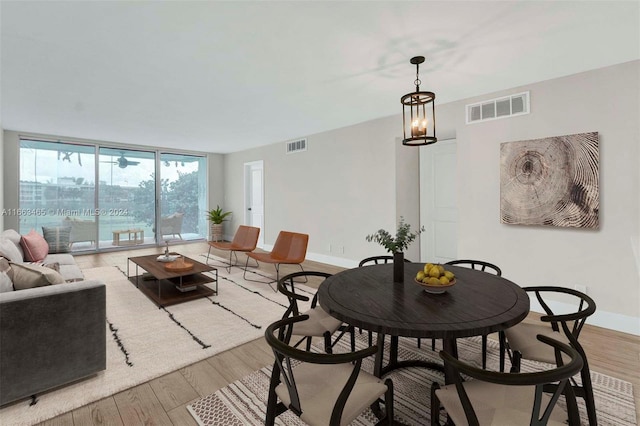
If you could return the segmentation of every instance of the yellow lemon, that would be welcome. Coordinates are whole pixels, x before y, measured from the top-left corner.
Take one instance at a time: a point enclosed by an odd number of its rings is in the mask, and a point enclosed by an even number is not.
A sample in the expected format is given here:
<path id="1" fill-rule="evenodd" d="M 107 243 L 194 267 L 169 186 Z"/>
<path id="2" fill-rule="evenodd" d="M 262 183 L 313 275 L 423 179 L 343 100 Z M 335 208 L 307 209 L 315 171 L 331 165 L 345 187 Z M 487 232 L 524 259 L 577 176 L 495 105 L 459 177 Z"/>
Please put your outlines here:
<path id="1" fill-rule="evenodd" d="M 450 283 L 449 279 L 445 276 L 441 276 L 439 279 L 439 280 L 442 285 L 446 285 Z"/>
<path id="2" fill-rule="evenodd" d="M 425 276 L 425 273 L 423 271 L 419 271 L 416 276 L 416 280 L 421 281 L 422 281 Z"/>
<path id="3" fill-rule="evenodd" d="M 445 271 L 444 276 L 446 277 L 451 281 L 455 276 L 452 272 L 448 271 Z"/>
<path id="4" fill-rule="evenodd" d="M 445 270 L 443 266 L 441 265 L 437 265 L 437 267 L 441 275 L 444 274 Z"/>
<path id="5" fill-rule="evenodd" d="M 432 267 L 429 271 L 429 276 L 435 278 L 439 278 L 440 276 L 440 272 L 438 268 L 436 267 Z"/>
<path id="6" fill-rule="evenodd" d="M 436 286 L 434 285 L 440 285 L 440 282 L 438 278 L 430 277 L 428 283 L 430 285 Z"/>
<path id="7" fill-rule="evenodd" d="M 428 274 L 430 269 L 434 266 L 432 265 L 434 264 L 429 263 L 425 264 L 424 269 L 423 269 L 425 274 Z"/>

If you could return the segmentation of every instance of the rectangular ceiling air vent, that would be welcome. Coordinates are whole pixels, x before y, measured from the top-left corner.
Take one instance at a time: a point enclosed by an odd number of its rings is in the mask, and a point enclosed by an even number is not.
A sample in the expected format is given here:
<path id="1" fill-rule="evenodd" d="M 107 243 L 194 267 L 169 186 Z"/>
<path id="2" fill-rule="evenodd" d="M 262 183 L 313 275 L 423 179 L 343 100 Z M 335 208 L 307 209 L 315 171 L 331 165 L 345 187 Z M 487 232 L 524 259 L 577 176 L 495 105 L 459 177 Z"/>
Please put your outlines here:
<path id="1" fill-rule="evenodd" d="M 530 101 L 529 91 L 508 96 L 487 100 L 472 104 L 466 105 L 466 123 L 468 124 L 527 114 L 529 113 Z"/>
<path id="2" fill-rule="evenodd" d="M 288 154 L 298 152 L 306 151 L 307 147 L 307 139 L 305 138 L 303 139 L 297 140 L 295 141 L 287 142 L 286 147 L 287 145 L 286 152 Z"/>

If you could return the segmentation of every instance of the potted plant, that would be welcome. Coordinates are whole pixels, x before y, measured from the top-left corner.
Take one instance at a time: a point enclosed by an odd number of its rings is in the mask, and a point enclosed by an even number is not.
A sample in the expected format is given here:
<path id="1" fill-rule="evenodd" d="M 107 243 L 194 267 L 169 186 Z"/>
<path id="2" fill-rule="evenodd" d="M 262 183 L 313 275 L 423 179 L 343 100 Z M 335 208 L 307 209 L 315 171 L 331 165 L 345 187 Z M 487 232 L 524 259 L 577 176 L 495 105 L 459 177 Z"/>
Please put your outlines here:
<path id="1" fill-rule="evenodd" d="M 233 213 L 229 211 L 225 212 L 217 205 L 216 209 L 212 209 L 207 212 L 207 218 L 210 222 L 210 232 L 212 241 L 219 241 L 223 239 L 223 222 L 227 220 L 226 218 Z"/>
<path id="2" fill-rule="evenodd" d="M 401 216 L 396 233 L 395 237 L 390 233 L 383 229 L 378 230 L 377 232 L 366 236 L 366 240 L 370 242 L 376 242 L 383 246 L 388 252 L 393 254 L 394 272 L 394 282 L 403 282 L 404 272 L 404 252 L 415 239 L 421 233 L 425 230 L 424 226 L 412 233 L 410 225 L 404 222 L 404 218 Z"/>

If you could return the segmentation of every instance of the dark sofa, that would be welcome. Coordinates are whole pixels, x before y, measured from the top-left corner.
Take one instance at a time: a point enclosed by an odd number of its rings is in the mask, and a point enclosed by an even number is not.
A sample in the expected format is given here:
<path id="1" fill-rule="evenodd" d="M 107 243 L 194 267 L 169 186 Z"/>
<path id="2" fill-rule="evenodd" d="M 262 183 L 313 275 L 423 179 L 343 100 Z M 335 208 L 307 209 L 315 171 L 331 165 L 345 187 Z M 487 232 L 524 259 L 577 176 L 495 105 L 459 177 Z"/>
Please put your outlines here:
<path id="1" fill-rule="evenodd" d="M 88 280 L 0 293 L 0 406 L 92 375 L 106 368 L 106 287 L 104 283 L 96 280 Z"/>

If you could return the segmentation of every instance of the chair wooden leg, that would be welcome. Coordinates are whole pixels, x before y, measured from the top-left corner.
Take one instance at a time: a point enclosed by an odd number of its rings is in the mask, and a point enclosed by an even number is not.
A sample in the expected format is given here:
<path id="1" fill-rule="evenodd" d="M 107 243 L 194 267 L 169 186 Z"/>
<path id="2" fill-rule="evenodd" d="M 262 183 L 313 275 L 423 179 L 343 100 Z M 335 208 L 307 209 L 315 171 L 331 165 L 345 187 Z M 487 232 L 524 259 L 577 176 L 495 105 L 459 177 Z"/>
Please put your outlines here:
<path id="1" fill-rule="evenodd" d="M 387 387 L 387 390 L 385 394 L 385 417 L 388 425 L 394 425 L 394 400 L 393 402 L 394 395 L 393 382 L 389 379 L 385 379 L 385 383 Z"/>
<path id="2" fill-rule="evenodd" d="M 352 326 L 350 326 L 350 335 L 351 351 L 354 352 L 355 352 L 355 328 Z"/>
<path id="3" fill-rule="evenodd" d="M 506 347 L 506 337 L 504 333 L 505 332 L 500 331 L 499 334 L 499 370 L 500 372 L 504 372 L 505 367 Z"/>
<path id="4" fill-rule="evenodd" d="M 279 374 L 280 374 L 278 365 L 274 361 L 274 364 L 270 381 L 268 398 L 266 416 L 265 421 L 265 425 L 269 426 L 273 426 L 275 422 L 275 418 L 277 417 L 278 399 L 275 389 L 279 385 L 280 381 Z"/>
<path id="5" fill-rule="evenodd" d="M 324 338 L 325 353 L 330 354 L 332 353 L 331 334 L 327 331 L 323 334 Z"/>
<path id="6" fill-rule="evenodd" d="M 592 384 L 590 375 L 590 371 L 587 363 L 586 356 L 583 359 L 584 365 L 581 371 L 582 391 L 584 393 L 583 397 L 584 397 L 586 407 L 590 426 L 597 426 L 597 418 Z"/>
<path id="7" fill-rule="evenodd" d="M 436 392 L 440 387 L 437 382 L 433 382 L 431 388 L 431 409 L 430 407 L 431 414 L 431 426 L 440 426 L 440 402 L 437 397 Z"/>
<path id="8" fill-rule="evenodd" d="M 487 354 L 487 339 L 488 339 L 487 335 L 482 335 L 482 368 L 485 369 L 486 369 Z"/>
<path id="9" fill-rule="evenodd" d="M 512 373 L 519 373 L 520 371 L 520 367 L 522 355 L 519 351 L 513 351 L 512 364 L 510 371 Z"/>
<path id="10" fill-rule="evenodd" d="M 436 347 L 435 349 L 436 340 L 435 339 L 431 339 L 432 347 L 432 351 L 435 351 Z"/>

